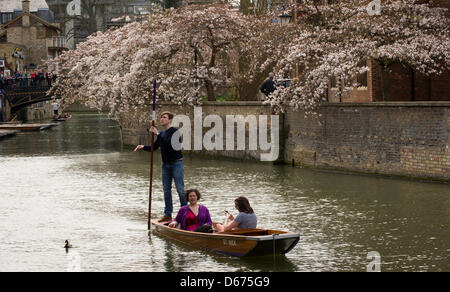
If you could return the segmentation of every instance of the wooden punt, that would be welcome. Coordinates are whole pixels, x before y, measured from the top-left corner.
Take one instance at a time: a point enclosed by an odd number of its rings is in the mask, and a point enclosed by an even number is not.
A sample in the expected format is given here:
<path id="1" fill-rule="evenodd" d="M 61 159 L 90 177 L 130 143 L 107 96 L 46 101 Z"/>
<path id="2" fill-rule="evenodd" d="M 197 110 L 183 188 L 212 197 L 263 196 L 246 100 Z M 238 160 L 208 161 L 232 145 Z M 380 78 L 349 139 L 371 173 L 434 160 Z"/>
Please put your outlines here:
<path id="1" fill-rule="evenodd" d="M 16 124 L 20 124 L 23 122 L 19 121 L 11 121 L 7 122 L 0 122 L 0 125 L 9 125 L 14 124 L 12 125 Z"/>
<path id="2" fill-rule="evenodd" d="M 50 124 L 4 124 L 0 125 L 0 130 L 7 130 L 26 131 L 38 131 L 47 129 L 54 126 L 58 125 L 59 124 L 52 123 Z"/>
<path id="3" fill-rule="evenodd" d="M 300 238 L 299 234 L 284 231 L 264 229 L 245 229 L 214 233 L 207 233 L 191 232 L 175 228 L 169 228 L 166 224 L 169 222 L 164 222 L 160 223 L 156 220 L 152 220 L 152 225 L 156 233 L 186 245 L 197 248 L 224 255 L 240 257 L 253 256 L 261 256 L 277 254 L 286 254 L 295 247 Z"/>
<path id="4" fill-rule="evenodd" d="M 70 115 L 66 117 L 53 118 L 52 121 L 59 122 L 63 122 L 67 121 L 71 119 L 71 115 Z"/>

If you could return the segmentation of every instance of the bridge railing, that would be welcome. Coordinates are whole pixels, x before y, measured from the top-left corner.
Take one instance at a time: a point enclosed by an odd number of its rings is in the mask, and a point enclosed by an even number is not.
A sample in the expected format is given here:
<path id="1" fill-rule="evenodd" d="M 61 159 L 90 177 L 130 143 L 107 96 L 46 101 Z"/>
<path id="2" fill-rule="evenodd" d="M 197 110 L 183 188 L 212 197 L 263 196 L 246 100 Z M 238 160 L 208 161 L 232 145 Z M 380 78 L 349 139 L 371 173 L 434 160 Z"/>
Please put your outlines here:
<path id="1" fill-rule="evenodd" d="M 47 88 L 51 87 L 53 81 L 52 79 L 38 78 L 33 79 L 31 78 L 11 78 L 13 79 L 8 79 L 0 80 L 0 89 L 4 90 L 5 91 L 26 91 L 35 90 L 38 88 L 43 88 L 47 87 Z"/>
<path id="2" fill-rule="evenodd" d="M 53 94 L 48 94 L 48 90 L 52 87 L 48 86 L 39 86 L 33 87 L 19 87 L 11 89 L 3 89 L 2 92 L 6 98 L 9 102 L 11 113 L 15 112 L 26 106 L 34 104 L 40 102 L 49 100 L 53 98 Z"/>
<path id="3" fill-rule="evenodd" d="M 8 88 L 1 90 L 7 94 L 17 93 L 36 92 L 44 92 L 48 91 L 51 87 L 51 86 L 32 86 L 28 87 L 24 87 Z"/>

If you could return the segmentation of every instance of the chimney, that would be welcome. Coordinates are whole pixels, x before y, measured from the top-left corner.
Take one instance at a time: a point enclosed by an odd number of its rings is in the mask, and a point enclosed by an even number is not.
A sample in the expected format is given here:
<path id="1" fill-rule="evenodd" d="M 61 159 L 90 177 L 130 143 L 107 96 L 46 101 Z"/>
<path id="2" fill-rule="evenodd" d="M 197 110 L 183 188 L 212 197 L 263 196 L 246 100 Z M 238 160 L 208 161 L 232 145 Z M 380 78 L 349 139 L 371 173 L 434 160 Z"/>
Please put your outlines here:
<path id="1" fill-rule="evenodd" d="M 22 0 L 22 7 L 23 13 L 30 13 L 30 1 L 28 0 Z M 28 15 L 24 15 L 22 18 L 22 21 L 23 27 L 29 27 L 30 25 L 30 17 Z"/>
<path id="2" fill-rule="evenodd" d="M 30 13 L 30 0 L 22 0 L 22 8 L 23 12 L 27 12 Z"/>

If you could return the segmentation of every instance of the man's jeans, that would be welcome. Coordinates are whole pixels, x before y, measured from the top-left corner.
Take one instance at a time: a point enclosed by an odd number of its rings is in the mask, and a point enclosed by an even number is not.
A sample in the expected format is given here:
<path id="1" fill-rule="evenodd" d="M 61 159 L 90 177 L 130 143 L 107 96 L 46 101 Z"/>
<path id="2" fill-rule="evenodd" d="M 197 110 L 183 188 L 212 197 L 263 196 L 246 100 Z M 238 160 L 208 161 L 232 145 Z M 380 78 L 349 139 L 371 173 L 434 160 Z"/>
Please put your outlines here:
<path id="1" fill-rule="evenodd" d="M 163 163 L 162 168 L 162 177 L 164 196 L 165 205 L 165 209 L 164 214 L 167 216 L 171 216 L 173 211 L 172 194 L 172 178 L 175 182 L 175 184 L 180 201 L 180 205 L 183 206 L 187 205 L 187 202 L 185 198 L 184 189 L 184 170 L 182 161 L 178 161 L 174 163 Z"/>

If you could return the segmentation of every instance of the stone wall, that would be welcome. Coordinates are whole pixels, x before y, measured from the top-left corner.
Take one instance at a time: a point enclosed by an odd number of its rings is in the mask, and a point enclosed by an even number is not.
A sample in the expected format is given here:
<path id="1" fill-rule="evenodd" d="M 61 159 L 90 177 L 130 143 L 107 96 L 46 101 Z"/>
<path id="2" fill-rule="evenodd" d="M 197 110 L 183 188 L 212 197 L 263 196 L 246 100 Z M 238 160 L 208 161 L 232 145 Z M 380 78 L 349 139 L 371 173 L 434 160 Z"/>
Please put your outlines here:
<path id="1" fill-rule="evenodd" d="M 10 70 L 10 74 L 13 75 L 15 70 L 19 68 L 19 71 L 23 71 L 25 63 L 24 64 L 24 59 L 18 58 L 19 57 L 14 57 L 13 54 L 17 48 L 23 53 L 25 53 L 26 48 L 24 46 L 12 43 L 8 43 L 4 44 L 0 44 L 0 57 L 5 58 L 6 58 L 6 68 L 0 68 L 0 73 L 3 73 L 3 69 Z"/>
<path id="2" fill-rule="evenodd" d="M 450 118 L 450 102 L 394 102 L 390 103 L 327 103 L 321 109 L 322 116 L 319 120 L 305 117 L 303 113 L 290 111 L 280 117 L 280 159 L 285 163 L 325 169 L 335 169 L 368 173 L 405 176 L 450 181 L 450 157 L 449 140 Z M 205 103 L 202 108 L 203 116 L 214 114 L 219 115 L 225 121 L 225 115 L 271 115 L 271 108 L 256 102 L 225 102 L 223 103 Z M 139 125 L 136 121 L 124 119 L 121 123 L 123 143 L 127 145 L 149 144 L 149 136 L 145 129 L 150 125 Z M 204 154 L 243 159 L 259 159 L 262 151 L 200 151 Z M 157 114 L 167 110 L 175 113 L 188 115 L 193 122 L 193 107 L 167 105 L 157 108 Z M 210 128 L 204 128 L 204 133 Z"/>
<path id="3" fill-rule="evenodd" d="M 51 105 L 51 101 L 43 101 L 45 102 L 40 102 L 26 107 L 20 110 L 17 114 L 20 120 L 27 122 L 43 121 L 47 121 L 53 118 L 53 109 Z"/>
<path id="4" fill-rule="evenodd" d="M 48 56 L 46 38 L 37 38 L 37 29 L 45 29 L 33 26 L 31 27 L 13 26 L 8 28 L 8 34 L 7 38 L 9 43 L 20 44 L 25 48 L 23 52 L 25 56 L 25 64 L 28 65 L 32 63 L 36 65 L 42 64 L 42 61 L 48 60 Z"/>
<path id="5" fill-rule="evenodd" d="M 52 119 L 53 117 L 53 109 L 52 104 L 51 106 L 52 101 L 46 101 L 38 103 L 37 103 L 27 107 L 27 121 L 45 120 Z"/>
<path id="6" fill-rule="evenodd" d="M 194 138 L 194 107 L 188 106 L 181 106 L 170 104 L 158 105 L 156 112 L 156 123 L 158 126 L 160 114 L 164 111 L 169 111 L 175 114 L 183 114 L 189 117 L 191 122 L 191 129 L 192 135 L 191 146 L 192 152 L 201 153 L 207 155 L 243 159 L 251 159 L 260 160 L 261 154 L 269 151 L 249 150 L 248 141 L 249 134 L 247 125 L 246 134 L 246 150 L 240 151 L 215 150 L 207 151 L 204 149 L 200 151 L 194 149 L 195 145 Z M 245 117 L 249 115 L 254 115 L 257 117 L 261 115 L 271 116 L 271 107 L 263 105 L 259 102 L 204 102 L 201 107 L 202 115 L 202 120 L 209 115 L 218 115 L 223 121 L 223 127 L 226 127 L 226 115 L 241 115 Z M 135 145 L 142 144 L 149 145 L 150 139 L 147 129 L 150 125 L 151 113 L 151 107 L 147 111 L 149 114 L 149 121 L 144 125 L 140 124 L 133 120 L 122 118 L 121 124 L 122 132 L 122 140 L 125 145 Z M 202 127 L 202 136 L 214 126 L 210 127 Z M 237 134 L 234 134 L 234 141 L 235 149 L 237 144 Z M 226 138 L 224 134 L 224 150 L 226 147 Z M 270 128 L 270 122 L 267 127 Z"/>
<path id="7" fill-rule="evenodd" d="M 420 103 L 399 103 L 336 104 L 331 103 L 323 106 L 321 112 L 323 116 L 320 120 L 307 119 L 300 113 L 288 112 L 285 121 L 289 132 L 285 147 L 285 161 L 313 167 L 356 171 L 368 173 L 388 174 L 446 180 L 450 180 L 450 157 L 449 140 L 450 118 L 450 102 Z"/>

